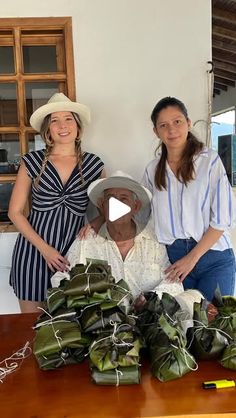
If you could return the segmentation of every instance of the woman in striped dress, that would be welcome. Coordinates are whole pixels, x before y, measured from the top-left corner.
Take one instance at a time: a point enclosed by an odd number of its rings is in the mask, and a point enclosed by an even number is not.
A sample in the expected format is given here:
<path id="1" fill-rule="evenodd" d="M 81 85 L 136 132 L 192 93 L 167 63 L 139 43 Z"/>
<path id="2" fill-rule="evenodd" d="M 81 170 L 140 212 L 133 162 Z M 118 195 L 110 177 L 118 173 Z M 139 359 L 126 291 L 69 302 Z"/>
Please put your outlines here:
<path id="1" fill-rule="evenodd" d="M 93 154 L 81 151 L 81 137 L 84 124 L 90 121 L 89 109 L 84 105 L 72 101 L 62 93 L 55 93 L 46 105 L 40 107 L 32 115 L 30 121 L 31 126 L 40 133 L 45 142 L 45 149 L 28 153 L 22 157 L 22 161 L 13 190 L 9 207 L 9 217 L 15 225 L 19 233 L 14 249 L 10 277 L 10 282 L 19 300 L 21 312 L 35 312 L 45 299 L 47 290 L 50 285 L 50 279 L 54 271 L 63 271 L 68 267 L 68 262 L 65 256 L 77 233 L 84 224 L 84 218 L 88 203 L 87 188 L 92 181 L 105 176 L 104 165 L 100 158 Z M 32 204 L 28 219 L 24 214 L 24 210 L 30 195 L 32 196 Z"/>
<path id="2" fill-rule="evenodd" d="M 179 100 L 173 97 L 165 97 L 156 104 L 151 116 L 154 132 L 160 140 L 161 151 L 157 158 L 150 162 L 146 168 L 143 183 L 153 194 L 152 208 L 156 235 L 159 242 L 166 245 L 169 258 L 172 264 L 167 270 L 169 280 L 183 282 L 184 289 L 195 288 L 202 292 L 207 299 L 211 300 L 218 285 L 222 294 L 227 295 L 233 294 L 235 283 L 235 259 L 230 238 L 230 228 L 235 224 L 236 210 L 235 200 L 225 170 L 218 154 L 214 151 L 205 147 L 190 131 L 190 122 L 185 105 Z"/>

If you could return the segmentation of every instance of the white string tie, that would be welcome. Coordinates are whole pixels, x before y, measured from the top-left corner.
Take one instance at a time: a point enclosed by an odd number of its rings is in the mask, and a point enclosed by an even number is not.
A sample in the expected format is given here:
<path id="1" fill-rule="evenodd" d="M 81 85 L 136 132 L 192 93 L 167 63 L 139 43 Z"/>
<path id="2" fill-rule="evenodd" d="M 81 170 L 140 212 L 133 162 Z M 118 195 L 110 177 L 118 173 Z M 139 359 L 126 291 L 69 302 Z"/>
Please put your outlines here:
<path id="1" fill-rule="evenodd" d="M 192 371 L 196 371 L 198 369 L 198 365 L 194 358 L 186 349 L 187 348 L 182 347 L 178 347 L 176 346 L 172 343 L 171 342 L 171 346 L 176 349 L 180 349 L 183 352 L 184 356 L 185 363 L 190 370 Z M 188 362 L 187 357 L 189 357 L 194 362 L 195 366 L 193 369 Z"/>
<path id="2" fill-rule="evenodd" d="M 47 297 L 48 300 L 53 296 L 58 293 L 63 293 L 65 292 L 61 289 L 57 288 L 58 289 L 49 295 Z M 44 308 L 38 307 L 39 308 L 43 309 Z"/>
<path id="3" fill-rule="evenodd" d="M 7 375 L 12 373 L 22 365 L 23 360 L 30 356 L 32 352 L 29 341 L 27 341 L 23 348 L 12 354 L 11 356 L 0 362 L 0 383 L 4 383 L 3 382 Z"/>
<path id="4" fill-rule="evenodd" d="M 116 382 L 116 386 L 119 386 L 119 382 L 120 380 L 119 375 L 122 376 L 123 376 L 123 372 L 122 372 L 116 368 L 115 370 L 116 372 L 116 377 L 117 381 Z"/>
<path id="5" fill-rule="evenodd" d="M 87 290 L 90 295 L 90 274 L 88 274 L 87 277 L 87 285 L 84 290 L 84 292 L 87 292 Z"/>
<path id="6" fill-rule="evenodd" d="M 210 327 L 206 325 L 200 321 L 196 320 L 194 320 L 192 321 L 200 324 L 200 325 L 195 327 L 195 329 L 196 331 L 203 328 L 208 329 L 213 331 L 217 331 L 222 334 L 228 338 L 232 340 L 233 338 L 228 334 L 224 331 L 218 328 L 212 327 Z"/>

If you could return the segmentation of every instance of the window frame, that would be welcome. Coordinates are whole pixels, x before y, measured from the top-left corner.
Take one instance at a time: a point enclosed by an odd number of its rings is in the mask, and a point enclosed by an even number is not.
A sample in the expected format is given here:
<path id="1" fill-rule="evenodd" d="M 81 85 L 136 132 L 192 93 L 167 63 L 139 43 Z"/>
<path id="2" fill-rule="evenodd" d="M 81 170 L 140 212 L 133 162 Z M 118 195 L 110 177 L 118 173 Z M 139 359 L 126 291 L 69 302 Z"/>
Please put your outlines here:
<path id="1" fill-rule="evenodd" d="M 36 132 L 29 126 L 27 126 L 27 110 L 25 94 L 25 83 L 30 82 L 57 82 L 59 91 L 65 93 L 70 99 L 74 101 L 76 96 L 73 45 L 72 22 L 72 17 L 32 17 L 27 18 L 0 18 L 0 46 L 14 46 L 14 63 L 15 73 L 9 74 L 0 74 L 0 82 L 5 83 L 16 83 L 16 92 L 18 119 L 18 126 L 0 126 L 0 134 L 14 133 L 19 136 L 20 156 L 28 152 L 28 135 Z M 56 45 L 57 68 L 60 71 L 43 73 L 25 73 L 23 66 L 23 45 L 32 46 Z M 16 174 L 0 174 L 0 183 L 14 183 L 16 179 Z M 0 232 L 11 231 L 16 229 L 8 222 L 0 222 Z M 8 33 L 12 32 L 13 36 Z"/>

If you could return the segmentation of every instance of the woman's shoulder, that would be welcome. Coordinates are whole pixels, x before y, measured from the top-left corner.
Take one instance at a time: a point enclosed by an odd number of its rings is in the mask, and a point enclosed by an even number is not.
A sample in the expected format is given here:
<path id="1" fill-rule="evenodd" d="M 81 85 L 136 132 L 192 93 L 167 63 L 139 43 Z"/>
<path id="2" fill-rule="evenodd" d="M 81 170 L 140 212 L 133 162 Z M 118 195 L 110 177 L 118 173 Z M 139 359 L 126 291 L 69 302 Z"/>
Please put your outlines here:
<path id="1" fill-rule="evenodd" d="M 157 157 L 150 161 L 149 162 L 146 166 L 145 168 L 144 175 L 148 176 L 149 180 L 150 179 L 154 177 L 157 165 L 160 159 L 160 157 L 158 154 Z"/>
<path id="2" fill-rule="evenodd" d="M 83 151 L 83 162 L 85 165 L 88 164 L 93 163 L 97 164 L 98 163 L 102 163 L 103 165 L 103 162 L 99 156 L 93 153 L 85 151 L 84 153 Z"/>
<path id="3" fill-rule="evenodd" d="M 210 163 L 211 163 L 220 159 L 219 154 L 214 150 L 205 146 L 204 146 L 202 150 L 199 153 L 197 157 L 199 157 L 199 159 L 204 160 L 202 161 L 206 160 Z"/>
<path id="4" fill-rule="evenodd" d="M 158 163 L 160 159 L 160 155 L 158 154 L 157 156 L 146 165 L 145 171 L 150 172 L 148 173 L 153 172 L 154 172 Z"/>
<path id="5" fill-rule="evenodd" d="M 25 154 L 24 154 L 22 158 L 28 160 L 37 160 L 40 159 L 41 161 L 45 154 L 45 149 L 40 149 L 42 150 L 37 150 L 31 151 Z"/>

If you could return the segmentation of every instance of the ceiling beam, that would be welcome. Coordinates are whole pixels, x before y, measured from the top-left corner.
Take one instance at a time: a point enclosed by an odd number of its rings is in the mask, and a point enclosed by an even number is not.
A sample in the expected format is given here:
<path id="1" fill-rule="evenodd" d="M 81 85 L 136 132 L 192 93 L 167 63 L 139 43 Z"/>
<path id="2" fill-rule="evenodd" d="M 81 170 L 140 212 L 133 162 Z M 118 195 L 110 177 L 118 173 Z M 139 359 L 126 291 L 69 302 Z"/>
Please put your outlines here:
<path id="1" fill-rule="evenodd" d="M 213 60 L 214 68 L 218 68 L 222 70 L 226 70 L 227 71 L 235 74 L 236 72 L 236 63 L 235 65 L 223 62 L 219 59 L 219 60 L 213 58 Z"/>
<path id="2" fill-rule="evenodd" d="M 228 43 L 223 40 L 221 41 L 213 39 L 212 42 L 212 46 L 216 48 L 217 49 L 223 50 L 229 52 L 236 53 L 236 45 L 230 44 Z"/>
<path id="3" fill-rule="evenodd" d="M 223 36 L 223 37 L 231 40 L 235 40 L 236 42 L 236 31 L 228 29 L 218 26 L 214 24 L 212 26 L 212 35 L 214 35 Z"/>
<path id="4" fill-rule="evenodd" d="M 235 66 L 236 64 L 236 55 L 235 55 L 231 53 L 227 53 L 227 52 L 223 54 L 222 52 L 218 51 L 217 50 L 213 48 L 212 51 L 212 58 L 213 62 L 215 59 L 218 60 L 223 61 L 227 63 L 231 64 Z"/>
<path id="5" fill-rule="evenodd" d="M 219 83 L 214 82 L 216 83 L 214 83 L 214 88 L 226 91 L 228 90 L 228 87 Z"/>
<path id="6" fill-rule="evenodd" d="M 236 19 L 236 13 L 223 10 L 216 7 L 213 7 L 213 18 L 221 19 L 222 20 L 226 22 L 235 23 Z"/>
<path id="7" fill-rule="evenodd" d="M 235 81 L 236 79 L 236 70 L 234 73 L 219 69 L 220 68 L 216 68 L 218 67 L 214 65 L 214 75 L 217 76 L 221 77 L 225 79 Z"/>
<path id="8" fill-rule="evenodd" d="M 235 87 L 235 82 L 230 80 L 228 80 L 224 78 L 220 77 L 216 75 L 215 74 L 214 80 L 217 84 L 217 82 L 223 85 L 234 87 Z"/>

